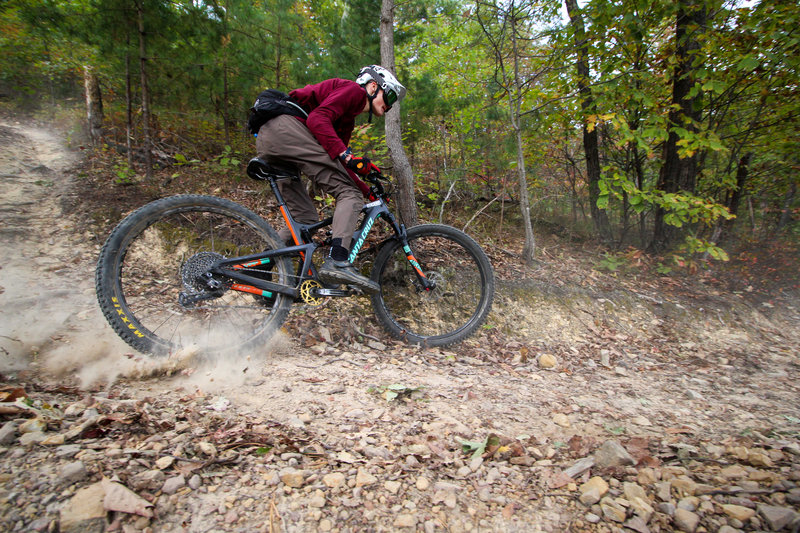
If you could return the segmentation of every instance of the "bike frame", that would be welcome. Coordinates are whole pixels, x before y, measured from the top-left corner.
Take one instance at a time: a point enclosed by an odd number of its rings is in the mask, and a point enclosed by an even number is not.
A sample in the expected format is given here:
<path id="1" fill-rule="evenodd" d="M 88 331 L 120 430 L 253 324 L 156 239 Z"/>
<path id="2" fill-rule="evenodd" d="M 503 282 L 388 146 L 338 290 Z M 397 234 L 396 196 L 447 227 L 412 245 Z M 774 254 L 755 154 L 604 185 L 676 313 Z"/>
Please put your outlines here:
<path id="1" fill-rule="evenodd" d="M 269 176 L 268 181 L 277 200 L 279 208 L 290 231 L 295 245 L 246 256 L 227 258 L 216 263 L 208 270 L 211 275 L 223 276 L 235 280 L 230 289 L 266 297 L 273 297 L 275 293 L 286 295 L 294 299 L 300 298 L 300 286 L 309 279 L 317 280 L 317 272 L 312 261 L 313 252 L 320 246 L 310 238 L 317 230 L 329 226 L 332 222 L 332 216 L 313 224 L 303 224 L 296 221 L 292 216 L 277 185 L 278 177 Z M 364 205 L 361 210 L 365 215 L 360 226 L 353 234 L 353 245 L 348 260 L 352 263 L 360 252 L 377 218 L 383 218 L 393 230 L 394 235 L 382 241 L 379 246 L 391 240 L 400 240 L 407 258 L 414 269 L 421 284 L 425 290 L 432 290 L 435 284 L 426 277 L 409 246 L 405 226 L 399 223 L 389 209 L 385 199 L 387 195 L 377 178 L 373 178 L 371 190 L 374 200 Z M 272 282 L 248 275 L 242 270 L 268 264 L 278 257 L 300 257 L 302 262 L 297 271 L 297 282 L 294 287 Z M 348 291 L 327 291 L 327 296 L 347 296 L 352 294 Z"/>

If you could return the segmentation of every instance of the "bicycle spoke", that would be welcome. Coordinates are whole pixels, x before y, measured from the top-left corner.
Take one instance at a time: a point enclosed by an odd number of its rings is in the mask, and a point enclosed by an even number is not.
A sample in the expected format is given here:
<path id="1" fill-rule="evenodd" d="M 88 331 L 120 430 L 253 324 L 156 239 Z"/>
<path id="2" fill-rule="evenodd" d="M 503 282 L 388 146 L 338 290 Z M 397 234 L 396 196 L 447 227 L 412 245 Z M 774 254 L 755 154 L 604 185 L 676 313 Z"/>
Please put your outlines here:
<path id="1" fill-rule="evenodd" d="M 470 334 L 483 322 L 490 308 L 494 284 L 491 267 L 477 244 L 461 232 L 444 226 L 419 226 L 409 231 L 408 242 L 414 257 L 422 272 L 435 287 L 427 291 L 416 270 L 407 257 L 407 252 L 397 243 L 383 251 L 376 261 L 376 275 L 381 286 L 381 294 L 372 299 L 379 319 L 394 335 L 414 342 L 435 345 L 446 345 L 458 342 Z"/>
<path id="2" fill-rule="evenodd" d="M 274 248 L 277 238 L 260 218 L 236 204 L 212 197 L 184 196 L 157 201 L 134 213 L 119 225 L 104 247 L 98 267 L 98 297 L 104 312 L 115 330 L 131 345 L 144 351 L 160 353 L 183 346 L 198 345 L 205 351 L 218 351 L 250 344 L 274 331 L 284 320 L 291 302 L 282 294 L 271 298 L 230 290 L 230 283 L 221 278 L 219 288 L 211 288 L 203 278 L 209 267 L 221 258 L 251 255 Z M 289 283 L 291 265 L 287 259 L 277 258 L 264 269 L 250 269 L 249 274 L 283 284 Z M 178 300 L 182 293 L 195 297 L 196 305 L 183 306 Z"/>

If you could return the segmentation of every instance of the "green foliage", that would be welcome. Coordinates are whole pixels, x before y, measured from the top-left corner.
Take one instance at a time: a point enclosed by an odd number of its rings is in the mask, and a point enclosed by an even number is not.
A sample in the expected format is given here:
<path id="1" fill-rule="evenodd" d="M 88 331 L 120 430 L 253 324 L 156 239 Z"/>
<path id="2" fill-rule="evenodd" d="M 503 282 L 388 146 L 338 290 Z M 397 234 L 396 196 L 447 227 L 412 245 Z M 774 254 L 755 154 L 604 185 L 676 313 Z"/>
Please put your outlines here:
<path id="1" fill-rule="evenodd" d="M 314 196 L 314 200 L 322 203 L 326 206 L 329 207 L 334 206 L 335 202 L 335 200 L 332 196 L 323 193 L 321 196 L 319 195 Z"/>
<path id="2" fill-rule="evenodd" d="M 456 436 L 456 440 L 462 447 L 462 452 L 465 454 L 471 454 L 471 459 L 474 459 L 482 455 L 489 449 L 496 448 L 500 445 L 500 441 L 499 437 L 493 434 L 489 434 L 483 441 L 466 441 Z"/>
<path id="3" fill-rule="evenodd" d="M 234 151 L 228 144 L 224 148 L 222 153 L 218 155 L 216 159 L 218 164 L 224 169 L 233 168 L 237 168 L 241 165 L 241 161 L 240 157 L 241 155 L 238 151 Z"/>
<path id="4" fill-rule="evenodd" d="M 56 32 L 51 31 L 52 11 L 34 0 L 18 0 L 4 3 L 0 9 L 0 93 L 11 97 L 26 106 L 47 103 L 54 104 L 57 98 L 80 96 L 82 58 L 87 51 L 86 47 L 75 43 Z"/>
<path id="5" fill-rule="evenodd" d="M 666 211 L 664 219 L 667 224 L 679 228 L 689 223 L 694 224 L 701 223 L 708 226 L 720 219 L 730 219 L 735 217 L 725 207 L 710 200 L 698 197 L 688 192 L 674 193 L 668 193 L 656 189 L 644 190 L 640 189 L 631 181 L 627 180 L 625 176 L 617 172 L 606 174 L 600 184 L 600 194 L 598 202 L 598 206 L 604 209 L 608 208 L 611 197 L 621 200 L 625 198 L 633 210 L 638 213 L 657 207 Z"/>
<path id="6" fill-rule="evenodd" d="M 605 270 L 613 273 L 618 271 L 622 265 L 626 264 L 626 259 L 619 255 L 606 252 L 603 259 L 598 262 L 596 266 L 597 270 Z"/>
<path id="7" fill-rule="evenodd" d="M 188 160 L 186 156 L 181 153 L 177 153 L 173 155 L 173 156 L 176 161 L 175 166 L 187 166 L 193 164 L 201 162 L 197 159 Z M 225 147 L 229 149 L 231 147 L 227 146 Z"/>
<path id="8" fill-rule="evenodd" d="M 680 254 L 707 254 L 714 259 L 725 261 L 729 260 L 728 254 L 721 248 L 705 240 L 692 236 L 687 236 L 684 242 L 676 251 Z M 683 258 L 677 255 L 676 256 L 677 260 L 682 260 Z"/>
<path id="9" fill-rule="evenodd" d="M 451 0 L 413 1 L 395 5 L 396 73 L 410 90 L 401 107 L 406 147 L 414 168 L 417 200 L 431 218 L 438 219 L 444 201 L 474 210 L 500 195 L 519 202 L 516 149 L 509 98 L 512 79 L 519 81 L 519 122 L 535 218 L 568 222 L 572 229 L 590 225 L 582 129 L 599 133 L 602 170 L 598 205 L 611 219 L 619 244 L 646 247 L 657 214 L 675 235 L 673 254 L 661 267 L 665 273 L 702 256 L 724 260 L 726 252 L 709 240 L 712 229 L 738 227 L 749 221 L 771 236 L 785 212 L 786 235 L 800 231 L 797 212 L 797 117 L 800 113 L 796 89 L 800 81 L 800 6 L 784 1 L 746 5 L 718 1 L 708 4 L 707 26 L 692 29 L 699 47 L 690 66 L 692 110 L 674 117 L 673 84 L 677 70 L 675 27 L 680 2 L 636 0 L 620 3 L 591 0 L 583 4 L 593 108 L 583 110 L 575 69 L 574 28 L 558 14 L 559 2 L 468 3 Z M 100 78 L 108 124 L 124 122 L 126 82 L 131 80 L 134 144 L 141 144 L 139 16 L 145 29 L 149 83 L 153 106 L 151 125 L 159 149 L 174 157 L 176 166 L 208 164 L 206 170 L 231 174 L 253 154 L 252 138 L 239 133 L 254 96 L 268 86 L 286 90 L 332 76 L 352 78 L 362 65 L 379 61 L 379 0 L 276 0 L 209 2 L 182 0 L 7 0 L 0 8 L 0 93 L 14 101 L 42 105 L 50 112 L 62 97 L 81 102 L 83 65 L 91 65 Z M 380 118 L 368 125 L 361 120 L 350 144 L 382 167 L 390 166 Z M 665 145 L 674 141 L 680 162 L 693 161 L 693 176 L 677 188 L 664 184 Z M 526 39 L 517 71 L 503 69 L 497 58 L 509 58 L 514 45 L 503 25 L 512 23 Z M 115 181 L 135 180 L 135 171 L 120 163 L 113 169 Z M 622 267 L 615 254 L 601 260 L 601 268 L 613 271 Z M 124 128 L 109 129 L 107 135 L 124 146 Z M 488 42 L 476 15 L 480 9 L 484 27 L 498 39 Z"/>
<path id="10" fill-rule="evenodd" d="M 125 161 L 119 161 L 112 166 L 115 176 L 114 183 L 121 185 L 128 185 L 135 182 L 136 174 Z"/>
<path id="11" fill-rule="evenodd" d="M 618 436 L 622 435 L 626 433 L 626 428 L 622 426 L 614 426 L 610 424 L 604 424 L 604 429 L 608 432 L 613 435 Z"/>
<path id="12" fill-rule="evenodd" d="M 369 387 L 368 392 L 377 394 L 388 402 L 403 397 L 410 397 L 422 390 L 422 387 L 411 387 L 401 384 L 392 384 L 384 386 L 384 385 Z"/>
<path id="13" fill-rule="evenodd" d="M 662 263 L 658 263 L 657 267 L 656 268 L 656 272 L 662 275 L 666 275 L 670 274 L 673 270 L 671 266 L 665 265 Z"/>
<path id="14" fill-rule="evenodd" d="M 355 154 L 362 154 L 367 157 L 380 167 L 392 163 L 388 158 L 388 150 L 385 140 L 385 134 L 376 130 L 375 125 L 370 123 L 365 123 L 355 127 L 352 135 L 350 145 Z"/>

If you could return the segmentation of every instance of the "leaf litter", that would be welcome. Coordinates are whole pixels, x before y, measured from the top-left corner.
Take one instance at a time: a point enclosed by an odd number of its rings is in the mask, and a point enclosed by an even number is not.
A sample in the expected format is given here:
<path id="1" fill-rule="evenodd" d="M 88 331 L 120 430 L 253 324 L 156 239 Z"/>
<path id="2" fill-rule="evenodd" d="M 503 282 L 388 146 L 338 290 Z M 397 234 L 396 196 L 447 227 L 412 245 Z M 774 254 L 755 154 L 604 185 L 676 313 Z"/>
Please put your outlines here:
<path id="1" fill-rule="evenodd" d="M 790 530 L 796 526 L 800 469 L 798 390 L 799 319 L 795 302 L 769 307 L 750 304 L 751 293 L 727 295 L 686 278 L 635 275 L 628 278 L 594 271 L 590 251 L 545 242 L 548 251 L 535 271 L 492 255 L 498 274 L 498 300 L 486 328 L 460 346 L 444 350 L 416 349 L 388 339 L 370 318 L 362 301 L 292 315 L 283 347 L 246 363 L 251 371 L 227 375 L 202 369 L 190 358 L 152 372 L 143 360 L 135 359 L 142 371 L 84 379 L 75 372 L 88 362 L 79 333 L 104 331 L 85 301 L 74 303 L 80 317 L 35 350 L 42 362 L 52 355 L 81 354 L 74 364 L 57 367 L 42 364 L 3 375 L 3 385 L 24 393 L 28 407 L 64 413 L 25 433 L 20 423 L 38 418 L 29 408 L 3 414 L 0 475 L 9 504 L 0 510 L 0 524 L 34 530 L 56 530 L 80 491 L 109 479 L 135 494 L 123 510 L 104 510 L 100 519 L 110 527 L 138 530 L 351 530 L 476 530 L 608 531 L 622 526 L 636 531 L 709 530 Z M 70 264 L 77 287 L 97 252 L 91 249 Z M 537 365 L 543 352 L 555 357 L 555 367 L 545 370 Z M 224 410 L 213 409 L 220 397 L 228 401 Z M 150 518 L 135 510 L 153 510 Z M 232 198 L 252 197 L 233 191 Z"/>

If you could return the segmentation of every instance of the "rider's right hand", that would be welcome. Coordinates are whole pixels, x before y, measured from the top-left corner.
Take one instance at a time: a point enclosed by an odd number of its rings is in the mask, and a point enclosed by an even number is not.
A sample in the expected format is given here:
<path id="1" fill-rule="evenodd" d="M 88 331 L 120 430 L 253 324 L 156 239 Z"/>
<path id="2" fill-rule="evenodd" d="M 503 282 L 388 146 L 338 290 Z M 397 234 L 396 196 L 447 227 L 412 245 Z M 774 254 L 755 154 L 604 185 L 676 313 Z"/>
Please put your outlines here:
<path id="1" fill-rule="evenodd" d="M 358 174 L 365 176 L 372 172 L 380 172 L 380 169 L 375 165 L 366 157 L 350 157 L 346 162 L 346 166 Z"/>

